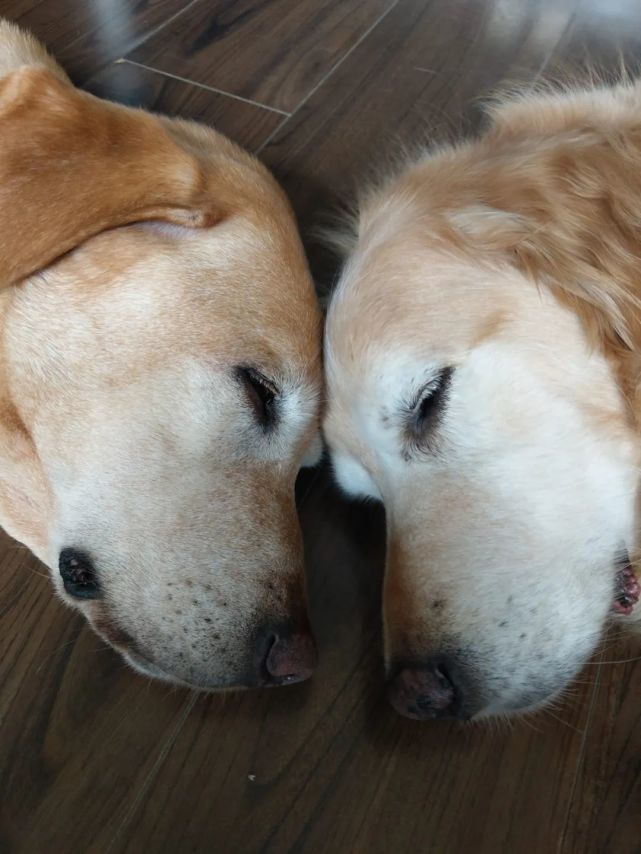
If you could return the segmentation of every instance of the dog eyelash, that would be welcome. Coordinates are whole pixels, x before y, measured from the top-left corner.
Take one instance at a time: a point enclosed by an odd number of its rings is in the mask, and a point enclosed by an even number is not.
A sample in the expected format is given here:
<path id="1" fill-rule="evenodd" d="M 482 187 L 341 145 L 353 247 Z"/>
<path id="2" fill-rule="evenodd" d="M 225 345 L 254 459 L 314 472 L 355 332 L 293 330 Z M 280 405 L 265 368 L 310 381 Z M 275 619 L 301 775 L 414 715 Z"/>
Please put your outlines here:
<path id="1" fill-rule="evenodd" d="M 443 369 L 420 389 L 404 411 L 406 437 L 411 448 L 433 452 L 434 448 L 429 446 L 429 439 L 438 425 L 443 413 L 452 379 L 454 368 L 450 366 Z"/>
<path id="2" fill-rule="evenodd" d="M 280 391 L 275 384 L 259 371 L 252 367 L 246 366 L 239 366 L 236 370 L 237 376 L 244 388 L 259 424 L 265 431 L 274 425 L 277 416 L 278 400 Z"/>

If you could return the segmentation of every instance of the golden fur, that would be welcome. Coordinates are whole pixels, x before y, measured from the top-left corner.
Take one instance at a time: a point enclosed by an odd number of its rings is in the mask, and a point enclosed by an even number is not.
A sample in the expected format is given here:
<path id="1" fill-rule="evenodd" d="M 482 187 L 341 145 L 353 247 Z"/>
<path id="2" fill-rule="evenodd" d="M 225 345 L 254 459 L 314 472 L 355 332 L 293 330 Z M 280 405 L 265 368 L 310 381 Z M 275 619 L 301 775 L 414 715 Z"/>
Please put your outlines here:
<path id="1" fill-rule="evenodd" d="M 328 401 L 325 429 L 339 479 L 349 491 L 383 498 L 387 508 L 389 545 L 385 597 L 386 653 L 391 673 L 399 661 L 429 661 L 454 647 L 468 651 L 468 678 L 477 686 L 467 712 L 489 714 L 536 704 L 560 688 L 587 656 L 612 605 L 617 553 L 638 551 L 637 483 L 641 441 L 641 83 L 625 82 L 618 86 L 543 92 L 500 100 L 491 108 L 489 128 L 477 139 L 429 152 L 363 198 L 351 252 L 329 312 L 326 334 Z M 444 365 L 455 370 L 447 406 L 426 447 L 408 446 L 404 431 L 411 403 Z M 521 624 L 511 619 L 517 601 Z M 625 620 L 634 624 L 636 608 Z"/>
<path id="2" fill-rule="evenodd" d="M 301 541 L 294 502 L 294 481 L 301 464 L 318 443 L 320 374 L 320 313 L 289 203 L 269 172 L 254 158 L 210 128 L 105 102 L 75 89 L 41 45 L 10 23 L 0 21 L 0 520 L 1 524 L 49 565 L 56 590 L 137 668 L 148 674 L 204 687 L 256 684 L 265 678 L 264 659 L 272 649 L 276 679 L 308 676 L 313 656 L 306 626 Z M 73 599 L 57 568 L 64 549 L 79 550 L 90 559 L 100 586 L 98 599 Z M 258 375 L 276 413 L 269 430 L 261 425 L 260 398 L 247 377 Z"/>

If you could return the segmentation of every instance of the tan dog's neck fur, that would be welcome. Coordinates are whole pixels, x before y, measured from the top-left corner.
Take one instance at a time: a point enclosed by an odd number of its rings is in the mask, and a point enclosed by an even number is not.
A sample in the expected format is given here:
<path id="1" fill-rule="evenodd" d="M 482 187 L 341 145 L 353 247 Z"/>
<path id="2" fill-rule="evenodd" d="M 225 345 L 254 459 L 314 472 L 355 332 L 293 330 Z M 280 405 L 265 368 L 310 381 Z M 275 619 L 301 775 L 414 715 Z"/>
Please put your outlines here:
<path id="1" fill-rule="evenodd" d="M 638 253 L 641 233 L 641 83 L 619 86 L 614 100 L 611 90 L 591 91 L 566 99 L 562 93 L 504 103 L 495 111 L 490 131 L 480 140 L 430 157 L 405 174 L 396 191 L 433 212 L 435 220 L 425 224 L 430 241 L 468 252 L 476 260 L 510 262 L 552 291 L 581 318 L 592 341 L 613 358 L 619 379 L 637 426 L 641 425 L 641 258 Z"/>

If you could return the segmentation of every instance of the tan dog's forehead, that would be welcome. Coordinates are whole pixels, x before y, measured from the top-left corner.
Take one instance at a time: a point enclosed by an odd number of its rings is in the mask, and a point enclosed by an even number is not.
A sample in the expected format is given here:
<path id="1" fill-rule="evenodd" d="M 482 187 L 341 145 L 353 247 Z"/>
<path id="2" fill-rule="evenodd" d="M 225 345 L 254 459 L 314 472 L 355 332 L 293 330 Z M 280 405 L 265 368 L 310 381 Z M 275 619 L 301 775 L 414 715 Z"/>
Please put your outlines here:
<path id="1" fill-rule="evenodd" d="M 309 380 L 319 383 L 319 313 L 309 277 L 299 257 L 287 258 L 285 248 L 238 219 L 211 230 L 176 234 L 136 225 L 97 236 L 43 274 L 44 281 L 32 280 L 17 301 L 21 314 L 27 302 L 34 319 L 48 317 L 50 324 L 60 324 L 59 336 L 67 337 L 73 324 L 72 341 L 79 345 L 81 338 L 90 352 L 104 346 L 105 370 L 113 369 L 118 361 L 129 371 L 176 359 L 180 354 L 213 359 L 259 361 L 267 368 L 301 372 Z M 79 361 L 85 362 L 87 349 L 76 346 Z M 73 359 L 73 352 L 65 352 L 64 360 Z"/>

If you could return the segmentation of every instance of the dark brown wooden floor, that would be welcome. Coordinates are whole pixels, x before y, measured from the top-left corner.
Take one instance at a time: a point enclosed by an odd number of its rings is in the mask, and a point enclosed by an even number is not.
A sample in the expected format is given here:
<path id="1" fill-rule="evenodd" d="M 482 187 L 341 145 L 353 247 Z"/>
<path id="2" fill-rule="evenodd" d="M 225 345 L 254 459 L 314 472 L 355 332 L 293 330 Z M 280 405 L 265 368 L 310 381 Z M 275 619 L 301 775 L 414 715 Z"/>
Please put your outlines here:
<path id="1" fill-rule="evenodd" d="M 557 712 L 496 728 L 443 723 L 421 724 L 398 718 L 382 700 L 379 617 L 383 518 L 377 510 L 343 503 L 323 473 L 301 484 L 301 513 L 306 535 L 313 618 L 321 650 L 321 666 L 312 683 L 286 689 L 224 697 L 206 697 L 144 681 L 132 673 L 77 618 L 53 599 L 44 571 L 28 553 L 0 534 L 0 851 L 45 852 L 381 852 L 490 852 L 529 853 L 641 852 L 641 662 L 625 661 L 641 654 L 641 644 L 612 640 L 585 670 L 571 701 Z M 404 143 L 470 131 L 479 119 L 479 99 L 505 79 L 528 81 L 573 70 L 587 62 L 609 70 L 641 60 L 641 0 L 190 0 L 0 0 L 0 12 L 32 29 L 59 56 L 78 83 L 102 95 L 209 122 L 253 150 L 274 168 L 294 200 L 305 236 L 328 208 L 350 195 L 357 181 Z M 321 288 L 331 280 L 335 264 L 308 238 L 310 257 Z"/>

